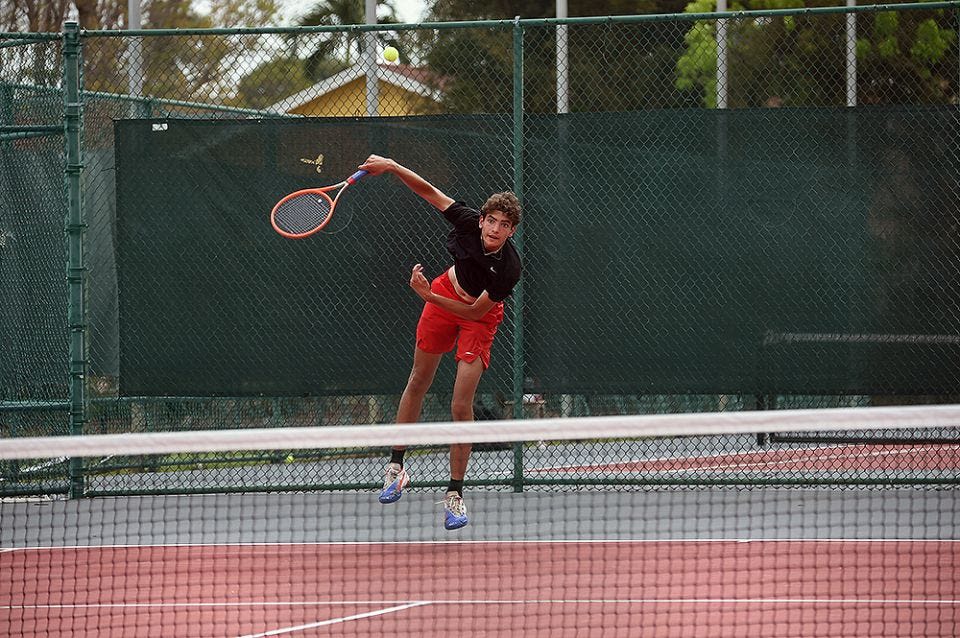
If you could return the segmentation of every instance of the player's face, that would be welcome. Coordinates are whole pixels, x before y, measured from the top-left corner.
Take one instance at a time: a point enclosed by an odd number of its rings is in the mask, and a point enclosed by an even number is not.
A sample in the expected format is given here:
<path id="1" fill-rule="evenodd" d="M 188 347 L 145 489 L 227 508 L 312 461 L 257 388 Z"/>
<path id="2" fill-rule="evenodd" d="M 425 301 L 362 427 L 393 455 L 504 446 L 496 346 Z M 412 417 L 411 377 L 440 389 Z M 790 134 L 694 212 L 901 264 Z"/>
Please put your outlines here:
<path id="1" fill-rule="evenodd" d="M 500 249 L 504 244 L 514 233 L 515 229 L 509 218 L 503 212 L 494 210 L 489 212 L 480 218 L 480 224 L 481 238 L 486 252 L 494 252 Z"/>

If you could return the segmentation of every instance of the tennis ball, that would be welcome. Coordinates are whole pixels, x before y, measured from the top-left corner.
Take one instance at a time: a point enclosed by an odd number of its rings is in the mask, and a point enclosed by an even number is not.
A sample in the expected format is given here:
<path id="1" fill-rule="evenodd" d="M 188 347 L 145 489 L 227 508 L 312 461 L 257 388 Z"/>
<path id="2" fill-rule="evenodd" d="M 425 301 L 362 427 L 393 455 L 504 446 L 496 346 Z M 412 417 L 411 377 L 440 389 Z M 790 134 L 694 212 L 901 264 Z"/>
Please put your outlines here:
<path id="1" fill-rule="evenodd" d="M 291 454 L 285 458 L 285 463 L 289 464 L 294 462 L 295 459 L 293 455 Z"/>
<path id="2" fill-rule="evenodd" d="M 392 46 L 387 46 L 383 52 L 383 56 L 386 61 L 391 62 L 398 60 L 399 54 L 398 50 Z"/>

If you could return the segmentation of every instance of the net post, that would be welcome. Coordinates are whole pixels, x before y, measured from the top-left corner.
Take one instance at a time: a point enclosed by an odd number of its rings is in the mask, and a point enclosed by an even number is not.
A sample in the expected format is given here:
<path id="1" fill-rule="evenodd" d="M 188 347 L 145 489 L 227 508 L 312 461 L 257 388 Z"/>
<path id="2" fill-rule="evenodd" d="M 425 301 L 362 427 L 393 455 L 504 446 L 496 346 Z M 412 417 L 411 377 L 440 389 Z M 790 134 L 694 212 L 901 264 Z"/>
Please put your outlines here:
<path id="1" fill-rule="evenodd" d="M 765 410 L 770 409 L 774 402 L 768 402 L 766 394 L 754 394 L 754 406 L 756 410 Z M 758 432 L 756 435 L 756 442 L 759 447 L 763 447 L 770 443 L 770 434 L 762 432 Z"/>
<path id="2" fill-rule="evenodd" d="M 80 29 L 77 22 L 65 22 L 63 37 L 64 79 L 65 182 L 67 198 L 67 215 L 65 226 L 67 242 L 68 325 L 69 335 L 69 431 L 71 435 L 79 435 L 83 433 L 86 416 L 85 392 L 86 352 L 86 313 L 85 300 L 86 272 L 84 260 L 85 223 L 82 205 L 81 180 L 82 166 L 81 132 L 82 128 L 81 57 Z M 69 496 L 74 499 L 83 496 L 84 487 L 82 458 L 71 458 L 69 465 Z"/>

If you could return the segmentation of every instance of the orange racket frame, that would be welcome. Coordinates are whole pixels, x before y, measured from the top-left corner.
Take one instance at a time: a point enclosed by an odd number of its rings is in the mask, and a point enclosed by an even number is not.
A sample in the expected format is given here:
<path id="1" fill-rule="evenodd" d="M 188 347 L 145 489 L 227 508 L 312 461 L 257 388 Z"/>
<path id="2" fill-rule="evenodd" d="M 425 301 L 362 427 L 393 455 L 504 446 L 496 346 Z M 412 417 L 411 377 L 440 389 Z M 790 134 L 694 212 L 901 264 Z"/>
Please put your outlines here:
<path id="1" fill-rule="evenodd" d="M 273 229 L 282 236 L 291 239 L 301 239 L 312 235 L 320 231 L 329 223 L 333 216 L 335 208 L 340 198 L 349 186 L 355 183 L 368 174 L 366 170 L 359 170 L 345 180 L 336 184 L 320 188 L 303 189 L 291 193 L 285 196 L 276 203 L 271 212 L 270 219 Z M 305 195 L 319 196 L 327 200 L 330 205 L 330 210 L 322 222 L 318 225 L 306 231 L 298 233 L 293 233 L 280 228 L 276 220 L 277 212 L 283 204 L 296 197 Z M 330 193 L 339 189 L 335 196 L 331 197 Z"/>

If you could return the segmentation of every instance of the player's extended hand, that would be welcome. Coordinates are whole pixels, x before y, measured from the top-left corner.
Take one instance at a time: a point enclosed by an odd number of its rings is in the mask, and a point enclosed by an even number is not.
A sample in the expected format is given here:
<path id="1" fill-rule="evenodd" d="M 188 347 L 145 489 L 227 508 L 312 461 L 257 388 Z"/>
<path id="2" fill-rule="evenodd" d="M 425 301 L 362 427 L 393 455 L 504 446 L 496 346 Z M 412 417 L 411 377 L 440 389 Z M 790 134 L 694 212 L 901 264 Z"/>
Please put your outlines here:
<path id="1" fill-rule="evenodd" d="M 413 267 L 410 280 L 410 287 L 425 301 L 429 301 L 431 295 L 430 284 L 424 275 L 422 265 L 418 263 Z"/>
<path id="2" fill-rule="evenodd" d="M 388 158 L 373 154 L 371 154 L 363 163 L 358 166 L 358 169 L 367 171 L 369 174 L 374 176 L 379 175 L 390 170 L 394 164 L 393 160 Z"/>

